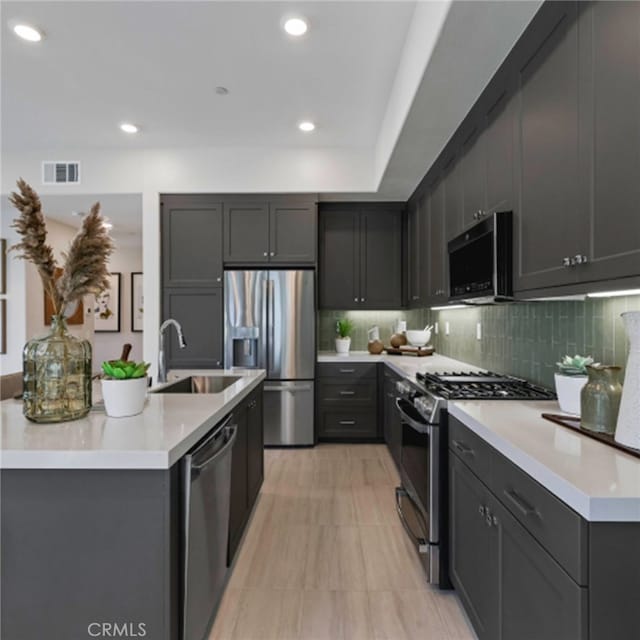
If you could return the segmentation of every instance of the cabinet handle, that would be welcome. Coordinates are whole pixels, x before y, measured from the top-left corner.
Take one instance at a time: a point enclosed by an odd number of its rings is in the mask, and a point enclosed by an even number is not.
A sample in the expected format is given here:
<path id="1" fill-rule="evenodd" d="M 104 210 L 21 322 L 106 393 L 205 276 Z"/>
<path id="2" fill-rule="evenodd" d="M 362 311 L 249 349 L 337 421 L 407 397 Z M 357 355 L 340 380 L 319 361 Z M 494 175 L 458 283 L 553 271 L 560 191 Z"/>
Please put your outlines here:
<path id="1" fill-rule="evenodd" d="M 357 303 L 359 300 L 356 296 L 354 299 L 354 303 L 355 302 Z"/>
<path id="2" fill-rule="evenodd" d="M 338 422 L 341 425 L 355 425 L 357 421 L 353 420 L 342 420 Z"/>
<path id="3" fill-rule="evenodd" d="M 361 298 L 360 300 L 361 302 L 365 302 L 365 298 Z"/>
<path id="4" fill-rule="evenodd" d="M 340 391 L 340 395 L 343 396 L 351 396 L 355 395 L 355 392 L 353 391 Z"/>
<path id="5" fill-rule="evenodd" d="M 270 252 L 270 256 L 273 257 L 277 254 L 274 252 Z"/>
<path id="6" fill-rule="evenodd" d="M 498 518 L 494 515 L 492 515 L 492 526 L 498 526 L 499 523 Z"/>
<path id="7" fill-rule="evenodd" d="M 572 266 L 572 262 L 571 258 L 567 257 L 563 257 L 562 262 L 562 266 L 567 267 L 568 267 Z"/>
<path id="8" fill-rule="evenodd" d="M 526 517 L 532 515 L 537 515 L 536 509 L 530 505 L 520 496 L 514 491 L 505 489 L 503 493 L 508 500 L 520 511 L 522 515 Z"/>
<path id="9" fill-rule="evenodd" d="M 586 258 L 588 257 L 581 254 L 576 254 L 573 260 L 574 265 L 575 264 L 582 264 L 587 263 L 588 259 Z"/>
<path id="10" fill-rule="evenodd" d="M 417 296 L 413 296 L 412 299 L 413 300 L 415 301 L 419 299 L 419 297 Z"/>
<path id="11" fill-rule="evenodd" d="M 266 257 L 268 256 L 268 252 L 263 252 L 263 256 Z"/>
<path id="12" fill-rule="evenodd" d="M 475 456 L 475 454 L 474 450 L 468 447 L 462 443 L 456 440 L 452 440 L 452 443 L 454 446 L 461 454 Z"/>
<path id="13" fill-rule="evenodd" d="M 485 507 L 482 505 L 480 505 L 478 509 L 479 515 L 482 517 L 484 517 L 485 513 Z"/>
<path id="14" fill-rule="evenodd" d="M 386 395 L 389 399 L 394 400 L 395 400 L 395 395 L 391 393 L 387 393 Z"/>
<path id="15" fill-rule="evenodd" d="M 339 372 L 342 373 L 355 373 L 355 369 L 340 369 Z"/>
<path id="16" fill-rule="evenodd" d="M 221 277 L 217 277 L 216 280 L 217 282 L 221 282 L 222 277 L 221 279 Z"/>

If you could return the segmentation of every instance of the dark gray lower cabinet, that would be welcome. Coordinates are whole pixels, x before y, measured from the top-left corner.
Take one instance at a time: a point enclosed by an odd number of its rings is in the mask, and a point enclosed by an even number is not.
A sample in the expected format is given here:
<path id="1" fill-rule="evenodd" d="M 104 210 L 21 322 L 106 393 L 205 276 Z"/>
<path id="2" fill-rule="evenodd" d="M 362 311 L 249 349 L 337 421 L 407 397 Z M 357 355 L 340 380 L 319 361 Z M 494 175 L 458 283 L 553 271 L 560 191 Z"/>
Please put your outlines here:
<path id="1" fill-rule="evenodd" d="M 498 588 L 497 539 L 489 524 L 485 521 L 485 509 L 489 507 L 490 498 L 489 491 L 463 463 L 456 456 L 452 454 L 450 468 L 450 577 L 460 597 L 474 627 L 480 638 L 494 639 L 498 637 L 496 631 L 498 627 Z"/>
<path id="2" fill-rule="evenodd" d="M 317 435 L 320 440 L 344 441 L 374 440 L 379 438 L 378 427 L 378 398 L 377 365 L 373 363 L 346 363 L 342 365 L 319 363 L 318 368 L 317 399 Z"/>
<path id="3" fill-rule="evenodd" d="M 231 499 L 229 533 L 228 565 L 232 563 L 254 504 L 262 484 L 264 467 L 263 462 L 264 437 L 263 432 L 262 397 L 262 385 L 255 391 L 233 412 L 234 422 L 238 428 L 237 436 L 232 451 L 231 484 Z"/>
<path id="4" fill-rule="evenodd" d="M 608 638 L 631 640 L 637 638 L 640 625 L 637 597 L 640 587 L 640 523 L 588 522 L 454 418 L 450 417 L 449 442 L 450 576 L 480 640 L 604 640 Z"/>
<path id="5" fill-rule="evenodd" d="M 108 636 L 101 631 L 103 623 L 110 625 L 109 637 L 144 637 L 156 640 L 175 640 L 181 638 L 183 574 L 182 546 L 184 481 L 181 465 L 178 461 L 168 470 L 16 469 L 5 469 L 0 472 L 0 604 L 2 611 L 2 640 L 79 639 Z M 239 428 L 232 459 L 231 522 L 229 541 L 235 551 L 263 481 L 261 385 L 232 410 Z M 216 603 L 211 602 L 212 614 Z"/>

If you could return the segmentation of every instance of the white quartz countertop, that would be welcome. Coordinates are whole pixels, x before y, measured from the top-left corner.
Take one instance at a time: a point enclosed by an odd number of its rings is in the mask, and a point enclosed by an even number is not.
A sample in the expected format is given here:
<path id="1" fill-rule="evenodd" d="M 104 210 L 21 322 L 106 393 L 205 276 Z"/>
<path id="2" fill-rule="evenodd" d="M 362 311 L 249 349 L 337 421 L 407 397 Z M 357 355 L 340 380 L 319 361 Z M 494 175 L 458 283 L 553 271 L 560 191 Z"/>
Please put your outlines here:
<path id="1" fill-rule="evenodd" d="M 320 351 L 316 360 L 320 363 L 371 363 L 384 362 L 401 375 L 411 381 L 415 382 L 415 373 L 422 372 L 465 371 L 477 371 L 481 368 L 435 353 L 430 356 L 390 355 L 386 354 L 376 355 L 370 354 L 366 351 L 360 351 L 350 352 L 348 356 L 341 356 L 333 352 L 324 352 Z"/>
<path id="2" fill-rule="evenodd" d="M 22 401 L 9 399 L 0 403 L 1 426 L 0 437 L 0 469 L 168 469 L 249 394 L 266 377 L 263 370 L 217 370 L 212 371 L 176 371 L 169 374 L 169 381 L 189 375 L 240 376 L 240 379 L 220 393 L 210 394 L 149 393 L 142 414 L 125 418 L 112 418 L 96 407 L 83 419 L 58 424 L 40 424 L 29 421 L 22 415 Z"/>
<path id="3" fill-rule="evenodd" d="M 449 412 L 588 521 L 640 521 L 640 459 L 541 418 L 541 413 L 559 413 L 558 403 L 554 401 L 486 401 L 457 401 L 449 403 Z"/>

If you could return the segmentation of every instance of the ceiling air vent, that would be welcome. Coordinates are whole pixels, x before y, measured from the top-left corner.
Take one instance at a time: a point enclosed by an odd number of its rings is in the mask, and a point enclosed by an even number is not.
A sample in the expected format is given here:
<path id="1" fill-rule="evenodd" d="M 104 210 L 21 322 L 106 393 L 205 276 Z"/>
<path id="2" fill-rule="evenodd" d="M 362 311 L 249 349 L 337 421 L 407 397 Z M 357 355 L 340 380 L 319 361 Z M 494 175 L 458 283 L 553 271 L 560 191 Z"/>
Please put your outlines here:
<path id="1" fill-rule="evenodd" d="M 47 185 L 62 184 L 80 184 L 80 175 L 79 162 L 44 161 L 42 165 L 43 184 Z"/>

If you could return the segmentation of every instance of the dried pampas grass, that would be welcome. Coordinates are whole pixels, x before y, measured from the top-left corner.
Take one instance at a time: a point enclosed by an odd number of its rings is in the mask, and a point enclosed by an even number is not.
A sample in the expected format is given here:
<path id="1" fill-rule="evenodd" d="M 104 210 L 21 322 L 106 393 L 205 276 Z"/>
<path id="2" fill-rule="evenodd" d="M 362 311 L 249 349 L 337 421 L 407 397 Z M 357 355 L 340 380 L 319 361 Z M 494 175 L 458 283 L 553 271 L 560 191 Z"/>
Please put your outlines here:
<path id="1" fill-rule="evenodd" d="M 62 276 L 56 280 L 55 275 L 57 264 L 51 246 L 46 243 L 47 231 L 39 197 L 33 188 L 21 178 L 17 183 L 19 193 L 13 192 L 8 200 L 20 211 L 20 216 L 14 220 L 13 226 L 23 239 L 10 249 L 19 251 L 18 257 L 27 260 L 35 265 L 42 280 L 45 291 L 52 301 L 54 314 L 60 315 L 67 305 L 87 294 L 98 294 L 109 288 L 109 272 L 107 268 L 108 260 L 114 249 L 113 241 L 110 237 L 101 215 L 99 202 L 93 205 L 90 212 L 84 219 L 81 228 L 73 240 L 68 252 L 63 254 L 64 262 Z"/>

